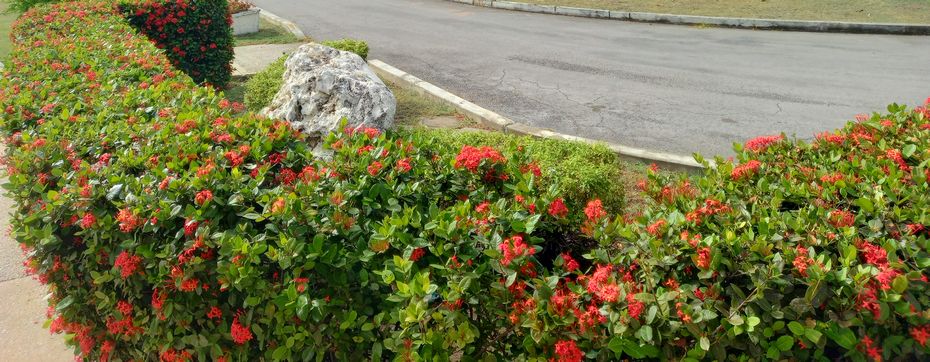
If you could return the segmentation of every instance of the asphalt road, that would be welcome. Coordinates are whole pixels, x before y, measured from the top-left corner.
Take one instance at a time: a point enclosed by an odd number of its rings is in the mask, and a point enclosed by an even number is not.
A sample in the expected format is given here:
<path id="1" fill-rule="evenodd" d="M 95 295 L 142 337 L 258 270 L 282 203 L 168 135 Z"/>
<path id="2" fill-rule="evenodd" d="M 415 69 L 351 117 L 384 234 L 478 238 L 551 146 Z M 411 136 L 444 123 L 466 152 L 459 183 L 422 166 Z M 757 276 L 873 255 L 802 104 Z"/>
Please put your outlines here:
<path id="1" fill-rule="evenodd" d="M 919 105 L 930 93 L 930 37 L 759 31 L 635 23 L 505 11 L 435 0 L 253 0 L 259 6 L 297 23 L 309 35 L 319 41 L 347 37 L 369 41 L 371 58 L 380 59 L 516 121 L 561 132 L 653 150 L 683 154 L 732 155 L 731 144 L 757 136 L 782 132 L 804 138 L 839 127 L 858 113 L 881 111 L 891 102 Z"/>

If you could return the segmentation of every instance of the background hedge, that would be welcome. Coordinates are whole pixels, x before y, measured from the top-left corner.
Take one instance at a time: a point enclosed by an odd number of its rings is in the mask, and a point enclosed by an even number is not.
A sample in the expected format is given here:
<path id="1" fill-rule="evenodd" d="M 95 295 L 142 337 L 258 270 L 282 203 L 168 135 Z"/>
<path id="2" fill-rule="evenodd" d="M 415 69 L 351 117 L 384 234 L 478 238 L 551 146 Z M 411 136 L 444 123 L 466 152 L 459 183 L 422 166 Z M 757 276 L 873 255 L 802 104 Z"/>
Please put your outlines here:
<path id="1" fill-rule="evenodd" d="M 232 19 L 228 11 L 228 1 L 221 0 L 121 0 L 119 7 L 131 24 L 155 43 L 157 47 L 164 49 L 167 56 L 177 69 L 184 71 L 198 83 L 210 84 L 221 88 L 225 86 L 231 77 L 234 42 L 231 29 Z"/>

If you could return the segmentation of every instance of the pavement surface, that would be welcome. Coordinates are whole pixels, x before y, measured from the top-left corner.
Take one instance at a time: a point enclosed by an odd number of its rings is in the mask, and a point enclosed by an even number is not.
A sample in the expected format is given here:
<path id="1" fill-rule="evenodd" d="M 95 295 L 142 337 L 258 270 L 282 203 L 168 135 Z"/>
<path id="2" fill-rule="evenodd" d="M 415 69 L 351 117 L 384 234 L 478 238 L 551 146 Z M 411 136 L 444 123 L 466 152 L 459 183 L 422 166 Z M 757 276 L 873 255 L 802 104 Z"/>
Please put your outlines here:
<path id="1" fill-rule="evenodd" d="M 303 43 L 295 43 L 293 44 L 267 44 L 237 47 L 234 48 L 235 54 L 235 58 L 233 62 L 233 75 L 251 75 L 260 72 L 277 59 L 284 55 L 289 54 Z"/>
<path id="2" fill-rule="evenodd" d="M 73 352 L 65 345 L 63 335 L 53 335 L 42 326 L 46 320 L 47 303 L 45 299 L 49 291 L 34 279 L 24 274 L 22 264 L 24 259 L 17 243 L 8 236 L 10 214 L 13 210 L 12 201 L 0 195 L 0 360 L 14 362 L 43 362 L 74 361 Z M 0 179 L 0 183 L 5 183 L 6 179 Z"/>
<path id="3" fill-rule="evenodd" d="M 371 59 L 379 59 L 515 121 L 555 131 L 663 152 L 732 155 L 731 145 L 759 135 L 785 133 L 811 139 L 815 133 L 840 127 L 857 114 L 883 110 L 891 102 L 919 105 L 930 95 L 930 37 L 761 31 L 637 23 L 526 13 L 471 6 L 439 0 L 252 0 L 257 5 L 297 23 L 304 32 L 318 41 L 350 37 L 369 41 Z"/>

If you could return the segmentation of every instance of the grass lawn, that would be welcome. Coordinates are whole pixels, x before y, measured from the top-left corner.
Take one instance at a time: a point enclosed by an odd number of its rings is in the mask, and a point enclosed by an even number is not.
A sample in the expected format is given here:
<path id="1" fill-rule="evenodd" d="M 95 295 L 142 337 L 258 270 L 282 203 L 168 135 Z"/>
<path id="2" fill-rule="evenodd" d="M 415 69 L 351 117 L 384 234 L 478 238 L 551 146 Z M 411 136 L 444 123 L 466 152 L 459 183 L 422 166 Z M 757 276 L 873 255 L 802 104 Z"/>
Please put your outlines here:
<path id="1" fill-rule="evenodd" d="M 712 16 L 782 19 L 815 20 L 849 21 L 860 22 L 930 24 L 930 0 L 518 0 L 529 3 L 638 12 L 646 12 Z"/>
<path id="2" fill-rule="evenodd" d="M 5 13 L 8 5 L 4 2 L 0 2 L 0 59 L 5 59 L 9 54 L 11 50 L 11 43 L 9 37 L 11 30 L 11 24 L 15 21 L 19 14 L 9 13 Z"/>
<path id="3" fill-rule="evenodd" d="M 295 43 L 309 41 L 309 38 L 302 38 L 295 36 L 284 28 L 263 19 L 260 19 L 259 32 L 251 34 L 236 36 L 235 39 L 236 46 L 242 46 L 264 44 L 280 44 Z"/>

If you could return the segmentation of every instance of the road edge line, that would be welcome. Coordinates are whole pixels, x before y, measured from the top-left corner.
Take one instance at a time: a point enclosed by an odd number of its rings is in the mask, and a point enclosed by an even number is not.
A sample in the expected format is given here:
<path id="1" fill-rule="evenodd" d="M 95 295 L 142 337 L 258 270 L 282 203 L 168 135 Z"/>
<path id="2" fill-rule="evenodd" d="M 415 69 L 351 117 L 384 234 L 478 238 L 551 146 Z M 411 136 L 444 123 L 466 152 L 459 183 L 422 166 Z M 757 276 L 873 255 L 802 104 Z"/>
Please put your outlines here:
<path id="1" fill-rule="evenodd" d="M 523 12 L 615 20 L 679 25 L 708 26 L 760 30 L 777 30 L 811 32 L 848 33 L 898 35 L 930 35 L 930 25 L 918 24 L 876 23 L 868 23 L 833 21 L 821 21 L 743 18 L 685 15 L 656 13 L 615 11 L 609 10 L 533 4 L 511 1 L 481 0 L 444 0 L 448 1 L 468 5 Z"/>

